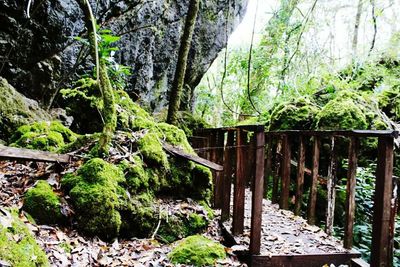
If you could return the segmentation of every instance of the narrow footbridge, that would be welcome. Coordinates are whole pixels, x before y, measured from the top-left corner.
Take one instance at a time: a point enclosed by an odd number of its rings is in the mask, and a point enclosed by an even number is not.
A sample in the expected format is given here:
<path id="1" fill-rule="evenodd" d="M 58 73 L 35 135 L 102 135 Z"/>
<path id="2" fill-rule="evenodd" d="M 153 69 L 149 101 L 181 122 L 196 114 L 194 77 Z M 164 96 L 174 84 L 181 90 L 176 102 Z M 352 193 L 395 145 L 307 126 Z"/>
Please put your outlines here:
<path id="1" fill-rule="evenodd" d="M 198 130 L 191 139 L 191 143 L 200 156 L 223 166 L 223 171 L 214 171 L 214 207 L 221 210 L 221 225 L 231 243 L 243 248 L 240 254 L 253 266 L 322 266 L 326 264 L 357 266 L 392 266 L 395 222 L 398 204 L 397 193 L 397 180 L 393 177 L 394 141 L 399 136 L 397 131 L 372 131 L 364 130 L 342 131 L 288 131 L 266 132 L 263 125 L 245 126 Z M 356 173 L 360 151 L 376 159 L 375 195 L 373 203 L 372 240 L 370 265 L 360 259 L 360 253 L 353 249 L 353 233 L 356 205 Z M 337 183 L 345 181 L 346 187 L 343 240 L 339 241 L 332 237 L 335 215 L 335 205 Z M 321 203 L 325 204 L 324 210 L 326 215 L 322 219 L 317 211 Z M 319 190 L 324 190 L 326 197 L 324 202 L 317 198 Z M 376 144 L 376 149 L 366 146 L 367 142 Z M 324 225 L 324 229 L 314 226 L 317 223 Z M 348 161 L 344 168 L 341 163 Z M 345 175 L 346 179 L 337 178 Z"/>

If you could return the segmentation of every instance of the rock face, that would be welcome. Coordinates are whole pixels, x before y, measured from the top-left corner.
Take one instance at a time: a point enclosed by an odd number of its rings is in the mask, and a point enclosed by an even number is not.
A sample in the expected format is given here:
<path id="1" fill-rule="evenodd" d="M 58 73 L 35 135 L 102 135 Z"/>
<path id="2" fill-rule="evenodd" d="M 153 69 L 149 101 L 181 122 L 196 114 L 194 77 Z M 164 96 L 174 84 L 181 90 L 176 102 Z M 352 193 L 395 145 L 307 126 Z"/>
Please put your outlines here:
<path id="1" fill-rule="evenodd" d="M 26 1 L 2 0 L 0 6 L 0 74 L 25 95 L 39 101 L 44 106 L 48 106 L 60 88 L 66 87 L 80 75 L 89 70 L 92 64 L 88 49 L 73 38 L 85 35 L 83 15 L 76 0 L 51 0 L 33 1 L 28 19 Z M 126 90 L 154 110 L 165 106 L 168 91 L 172 82 L 179 48 L 180 40 L 189 3 L 189 0 L 98 0 L 91 3 L 99 24 L 104 28 L 111 29 L 114 35 L 122 36 L 116 45 L 121 49 L 114 54 L 117 62 L 131 67 L 132 74 L 129 78 Z M 226 34 L 230 34 L 240 21 L 245 11 L 248 0 L 202 0 L 193 39 L 186 79 L 187 88 L 194 88 L 219 52 L 226 44 Z"/>

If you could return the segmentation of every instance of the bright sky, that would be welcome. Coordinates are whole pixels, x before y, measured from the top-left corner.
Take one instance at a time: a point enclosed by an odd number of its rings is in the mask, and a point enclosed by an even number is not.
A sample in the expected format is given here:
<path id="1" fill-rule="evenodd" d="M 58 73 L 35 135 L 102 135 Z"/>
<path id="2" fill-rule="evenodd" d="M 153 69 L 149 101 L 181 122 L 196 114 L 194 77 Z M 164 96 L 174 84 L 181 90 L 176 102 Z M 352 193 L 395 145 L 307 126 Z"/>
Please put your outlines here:
<path id="1" fill-rule="evenodd" d="M 268 21 L 272 15 L 272 9 L 273 11 L 280 2 L 276 0 L 247 0 L 249 1 L 246 14 L 245 15 L 242 22 L 232 34 L 229 40 L 228 45 L 230 47 L 234 47 L 249 46 L 251 42 L 251 37 L 253 28 L 254 20 L 255 13 L 256 13 L 255 40 L 258 40 L 263 29 Z"/>

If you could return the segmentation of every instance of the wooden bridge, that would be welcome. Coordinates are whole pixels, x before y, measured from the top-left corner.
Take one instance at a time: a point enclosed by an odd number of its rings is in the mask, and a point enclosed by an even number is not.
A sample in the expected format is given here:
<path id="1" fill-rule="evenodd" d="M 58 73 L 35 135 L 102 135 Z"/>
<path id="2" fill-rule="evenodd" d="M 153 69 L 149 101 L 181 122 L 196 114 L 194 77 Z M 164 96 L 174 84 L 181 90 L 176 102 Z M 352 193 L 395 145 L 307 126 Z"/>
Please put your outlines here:
<path id="1" fill-rule="evenodd" d="M 371 153 L 377 160 L 372 230 L 371 266 L 391 266 L 393 259 L 393 248 L 395 217 L 398 203 L 395 199 L 393 173 L 393 153 L 394 139 L 399 137 L 397 131 L 368 131 L 364 130 L 344 131 L 288 131 L 266 132 L 263 126 L 252 126 L 205 129 L 197 131 L 191 141 L 199 155 L 224 167 L 223 172 L 214 172 L 214 207 L 221 209 L 221 220 L 226 227 L 226 232 L 234 243 L 236 237 L 248 235 L 249 243 L 244 252 L 251 266 L 321 266 L 325 264 L 347 264 L 351 266 L 370 266 L 359 258 L 360 254 L 352 249 L 353 231 L 355 216 L 356 175 L 358 156 L 358 152 L 365 140 L 378 140 L 377 150 Z M 337 177 L 338 171 L 344 171 L 339 168 L 338 159 L 348 157 L 346 192 L 344 238 L 339 253 L 294 253 L 272 254 L 268 252 L 268 246 L 263 246 L 263 228 L 270 223 L 263 221 L 264 215 L 266 192 L 272 191 L 271 203 L 279 203 L 279 209 L 288 210 L 291 206 L 295 215 L 306 215 L 308 224 L 313 226 L 316 222 L 317 188 L 321 184 L 326 184 L 327 198 L 325 232 L 332 236 L 333 228 Z M 304 182 L 309 188 L 308 203 L 302 213 Z M 246 198 L 251 206 L 246 213 Z M 297 178 L 292 183 L 291 174 Z M 310 169 L 306 168 L 306 163 L 310 164 Z M 297 172 L 295 176 L 293 166 Z M 272 190 L 268 189 L 272 184 Z"/>

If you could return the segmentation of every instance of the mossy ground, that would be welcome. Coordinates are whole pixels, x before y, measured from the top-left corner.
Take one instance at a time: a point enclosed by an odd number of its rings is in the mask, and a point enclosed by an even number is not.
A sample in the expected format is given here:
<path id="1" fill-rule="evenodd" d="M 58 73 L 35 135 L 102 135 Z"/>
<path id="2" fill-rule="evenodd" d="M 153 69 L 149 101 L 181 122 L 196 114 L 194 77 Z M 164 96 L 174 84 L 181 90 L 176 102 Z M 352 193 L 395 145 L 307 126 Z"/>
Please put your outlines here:
<path id="1" fill-rule="evenodd" d="M 215 265 L 216 260 L 226 258 L 226 253 L 224 247 L 220 244 L 210 240 L 202 236 L 198 235 L 194 235 L 186 238 L 178 242 L 177 246 L 175 247 L 169 255 L 171 262 L 178 264 L 188 264 L 196 266 L 211 266 Z"/>
<path id="2" fill-rule="evenodd" d="M 41 180 L 32 188 L 27 191 L 24 198 L 24 202 L 23 209 L 30 214 L 37 223 L 44 224 L 52 224 L 63 223 L 63 219 L 65 219 L 61 212 L 61 204 L 60 199 L 53 191 L 50 185 L 45 181 Z"/>
<path id="3" fill-rule="evenodd" d="M 36 266 L 41 267 L 50 266 L 45 253 L 39 246 L 30 232 L 23 222 L 19 219 L 16 211 L 10 212 L 6 210 L 0 210 L 0 216 L 2 223 L 0 225 L 0 259 L 9 263 L 15 267 L 27 267 Z M 5 226 L 4 223 L 6 221 L 10 222 L 10 225 Z"/>

